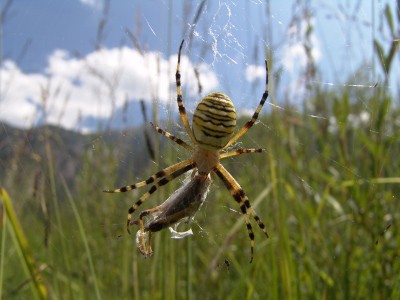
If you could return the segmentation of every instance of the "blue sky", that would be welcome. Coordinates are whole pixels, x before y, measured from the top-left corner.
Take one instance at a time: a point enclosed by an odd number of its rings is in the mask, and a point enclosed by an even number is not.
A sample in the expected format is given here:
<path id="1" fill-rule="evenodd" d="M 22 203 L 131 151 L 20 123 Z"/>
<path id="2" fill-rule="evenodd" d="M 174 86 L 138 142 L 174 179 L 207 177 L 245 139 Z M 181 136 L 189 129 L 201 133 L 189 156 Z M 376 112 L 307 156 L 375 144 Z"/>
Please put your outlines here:
<path id="1" fill-rule="evenodd" d="M 49 123 L 85 132 L 94 131 L 105 124 L 115 128 L 138 125 L 142 121 L 138 101 L 142 99 L 150 103 L 156 99 L 159 104 L 161 118 L 168 116 L 171 111 L 176 112 L 174 74 L 178 47 L 183 37 L 186 42 L 183 49 L 182 72 L 186 105 L 192 110 L 200 98 L 209 92 L 217 90 L 229 94 L 239 112 L 248 113 L 254 109 L 262 94 L 265 75 L 263 64 L 266 50 L 273 54 L 272 88 L 276 88 L 276 104 L 288 100 L 298 106 L 305 98 L 303 76 L 306 60 L 303 44 L 307 24 L 302 9 L 289 1 L 271 1 L 269 17 L 265 1 L 207 1 L 196 24 L 192 24 L 201 1 L 111 1 L 101 39 L 96 36 L 103 13 L 103 1 L 90 0 L 44 1 L 17 0 L 12 2 L 3 27 L 2 50 L 0 120 L 22 128 Z M 382 78 L 379 68 L 372 70 L 372 32 L 380 36 L 382 10 L 387 2 L 394 6 L 394 1 L 378 1 L 372 6 L 371 1 L 310 1 L 311 23 L 314 29 L 309 37 L 313 57 L 319 72 L 319 79 L 312 83 L 327 89 L 344 84 L 356 70 L 365 66 L 365 73 L 372 78 L 365 82 L 354 81 L 363 88 L 369 88 Z M 396 72 L 387 88 L 394 91 L 399 76 Z M 195 68 L 199 73 L 199 79 L 203 88 L 202 95 L 198 94 Z M 134 34 L 138 46 L 133 45 L 127 30 Z M 375 24 L 372 20 L 372 8 L 375 12 Z M 275 84 L 279 72 L 279 85 Z"/>

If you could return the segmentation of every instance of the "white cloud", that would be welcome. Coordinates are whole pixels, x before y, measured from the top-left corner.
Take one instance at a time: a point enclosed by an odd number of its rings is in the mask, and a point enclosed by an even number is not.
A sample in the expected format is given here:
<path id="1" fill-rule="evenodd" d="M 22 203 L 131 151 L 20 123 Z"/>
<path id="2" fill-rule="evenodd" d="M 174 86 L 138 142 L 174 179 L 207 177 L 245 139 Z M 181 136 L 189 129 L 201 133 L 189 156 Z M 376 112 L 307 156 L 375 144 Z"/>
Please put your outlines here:
<path id="1" fill-rule="evenodd" d="M 92 128 L 79 128 L 79 119 L 84 118 L 93 118 L 106 119 L 111 117 L 114 111 L 123 109 L 126 99 L 151 101 L 156 97 L 161 102 L 168 102 L 170 96 L 175 97 L 175 71 L 177 56 L 173 56 L 166 60 L 159 52 L 148 52 L 141 55 L 138 51 L 125 47 L 120 48 L 103 49 L 90 53 L 84 57 L 79 58 L 71 57 L 66 51 L 56 50 L 50 55 L 47 66 L 43 74 L 37 73 L 23 73 L 13 61 L 6 61 L 1 70 L 1 86 L 0 119 L 16 126 L 26 128 L 39 123 L 55 124 L 71 129 L 88 131 Z M 181 69 L 184 76 L 184 90 L 188 97 L 197 96 L 197 83 L 193 67 L 187 57 L 183 56 L 181 60 Z M 214 72 L 205 64 L 200 64 L 197 68 L 200 74 L 200 78 L 204 93 L 211 91 L 219 84 Z M 48 95 L 43 102 L 42 91 L 46 91 Z"/>
<path id="2" fill-rule="evenodd" d="M 307 62 L 307 56 L 304 47 L 304 40 L 306 35 L 307 25 L 306 21 L 303 21 L 299 24 L 293 24 L 288 30 L 287 34 L 289 37 L 289 42 L 284 45 L 282 52 L 281 62 L 285 69 L 289 72 L 293 74 L 298 72 L 298 70 L 305 67 Z M 316 35 L 314 30 L 309 37 L 311 49 L 311 53 L 313 58 L 316 63 L 321 59 L 321 49 L 319 41 Z M 314 20 L 311 21 L 311 26 L 315 28 Z M 290 37 L 294 37 L 291 42 Z M 300 39 L 296 38 L 300 36 Z"/>
<path id="3" fill-rule="evenodd" d="M 308 59 L 304 44 L 306 41 L 306 32 L 308 29 L 308 23 L 304 20 L 294 24 L 287 29 L 287 42 L 283 45 L 282 52 L 280 59 L 280 64 L 283 66 L 284 70 L 281 81 L 285 82 L 284 89 L 284 97 L 298 103 L 303 100 L 306 92 L 305 83 L 304 85 L 305 78 L 304 74 Z M 316 35 L 315 30 L 313 30 L 308 37 L 308 41 L 314 63 L 318 64 L 321 59 L 321 48 L 320 43 Z M 311 22 L 311 26 L 315 29 L 314 18 Z"/>
<path id="4" fill-rule="evenodd" d="M 80 1 L 82 4 L 96 8 L 101 8 L 103 3 L 103 0 L 80 0 Z"/>
<path id="5" fill-rule="evenodd" d="M 23 127 L 29 127 L 34 121 L 35 116 L 37 112 L 37 105 L 40 105 L 41 101 L 41 87 L 45 86 L 47 80 L 45 76 L 38 74 L 25 74 L 18 69 L 14 62 L 10 61 L 5 61 L 1 70 L 0 76 L 1 78 L 1 85 L 0 89 L 1 93 L 0 112 L 0 120 Z"/>
<path id="6" fill-rule="evenodd" d="M 241 117 L 252 117 L 255 111 L 255 109 L 251 108 L 243 108 L 239 110 L 237 114 Z"/>
<path id="7" fill-rule="evenodd" d="M 266 75 L 265 76 L 266 71 L 265 66 L 255 65 L 248 65 L 245 72 L 247 81 L 252 82 L 257 79 L 264 79 Z"/>

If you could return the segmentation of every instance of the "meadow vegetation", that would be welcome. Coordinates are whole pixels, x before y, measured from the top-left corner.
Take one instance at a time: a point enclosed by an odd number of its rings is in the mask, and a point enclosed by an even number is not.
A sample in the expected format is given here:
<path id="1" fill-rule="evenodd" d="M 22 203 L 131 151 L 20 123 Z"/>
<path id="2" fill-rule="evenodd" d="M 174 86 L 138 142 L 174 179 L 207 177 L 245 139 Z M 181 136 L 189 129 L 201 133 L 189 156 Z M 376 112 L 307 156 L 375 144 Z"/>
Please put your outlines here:
<path id="1" fill-rule="evenodd" d="M 155 233 L 153 243 L 154 256 L 146 259 L 137 252 L 134 226 L 132 235 L 126 234 L 125 223 L 128 208 L 147 188 L 123 194 L 104 194 L 102 190 L 142 180 L 160 169 L 186 157 L 185 151 L 151 133 L 155 154 L 155 164 L 151 160 L 143 142 L 140 150 L 135 146 L 132 150 L 116 148 L 116 140 L 103 138 L 103 133 L 86 136 L 76 172 L 67 178 L 60 170 L 59 149 L 72 142 L 61 135 L 60 131 L 45 128 L 40 135 L 40 148 L 33 148 L 32 144 L 10 145 L 13 153 L 1 162 L 3 178 L 0 183 L 1 214 L 0 281 L 0 297 L 7 299 L 303 299 L 400 299 L 399 221 L 400 217 L 400 111 L 398 99 L 382 86 L 357 89 L 345 84 L 327 90 L 310 88 L 308 98 L 302 107 L 277 102 L 263 111 L 258 122 L 240 142 L 243 147 L 259 147 L 266 150 L 262 153 L 245 155 L 227 159 L 223 163 L 245 190 L 257 212 L 267 226 L 270 238 L 266 239 L 253 221 L 256 238 L 254 262 L 249 264 L 250 244 L 242 216 L 234 200 L 216 176 L 205 204 L 196 216 L 193 226 L 194 236 L 180 240 L 171 240 L 169 230 Z M 161 202 L 181 184 L 176 180 L 160 190 L 140 209 L 152 207 Z M 393 64 L 390 51 L 376 41 L 378 57 L 385 58 L 386 67 Z M 131 141 L 143 138 L 143 130 L 134 130 Z M 109 136 L 126 136 L 120 132 L 107 132 Z M 248 119 L 241 116 L 238 122 L 241 126 Z M 175 127 L 171 130 L 179 136 L 180 128 Z M 125 160 L 127 151 L 131 161 Z"/>
<path id="2" fill-rule="evenodd" d="M 269 299 L 324 298 L 328 299 L 345 298 L 357 299 L 366 298 L 396 299 L 400 294 L 400 265 L 398 259 L 399 236 L 397 226 L 399 216 L 400 170 L 397 162 L 400 146 L 398 117 L 399 111 L 390 97 L 374 90 L 367 99 L 369 119 L 362 121 L 362 106 L 352 100 L 347 91 L 318 95 L 312 100 L 332 118 L 312 118 L 315 112 L 299 113 L 289 108 L 264 115 L 242 144 L 250 147 L 255 140 L 266 152 L 227 160 L 225 164 L 247 192 L 268 227 L 270 239 L 266 239 L 256 227 L 255 261 L 249 265 L 249 240 L 237 206 L 217 178 L 205 205 L 196 217 L 195 236 L 179 241 L 170 239 L 168 230 L 154 235 L 154 257 L 146 260 L 137 253 L 134 238 L 126 233 L 124 227 L 127 209 L 138 195 L 137 191 L 122 195 L 106 195 L 101 192 L 104 187 L 115 186 L 120 163 L 112 144 L 94 143 L 95 151 L 88 147 L 72 192 L 63 178 L 54 168 L 52 148 L 45 143 L 46 154 L 40 162 L 41 179 L 37 179 L 26 169 L 22 180 L 8 182 L 2 189 L 2 200 L 7 199 L 4 188 L 8 190 L 11 198 L 2 213 L 1 282 L 3 296 L 17 295 L 22 298 L 31 294 L 36 282 L 45 287 L 52 298 L 92 298 L 96 296 L 126 298 L 133 295 L 137 298 L 166 297 L 172 299 L 201 295 L 203 299 L 229 295 L 233 298 Z M 159 192 L 151 201 L 150 207 L 161 201 L 178 186 L 177 181 Z M 142 178 L 157 169 L 150 165 L 138 174 L 132 169 L 126 178 Z M 176 158 L 172 151 L 170 157 L 162 156 L 161 166 L 166 166 Z M 7 176 L 17 179 L 18 175 L 10 168 Z M 15 213 L 9 214 L 13 205 Z"/>

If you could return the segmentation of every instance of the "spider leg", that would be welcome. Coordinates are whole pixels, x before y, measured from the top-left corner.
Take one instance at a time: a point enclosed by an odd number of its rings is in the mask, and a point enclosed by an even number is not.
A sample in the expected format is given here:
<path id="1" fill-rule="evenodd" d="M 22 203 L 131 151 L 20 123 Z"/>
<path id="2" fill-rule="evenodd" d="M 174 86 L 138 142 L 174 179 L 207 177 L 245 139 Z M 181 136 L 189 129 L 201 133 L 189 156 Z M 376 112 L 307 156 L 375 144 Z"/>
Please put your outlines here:
<path id="1" fill-rule="evenodd" d="M 154 125 L 151 121 L 150 123 L 158 133 L 159 133 L 173 141 L 186 149 L 191 152 L 194 152 L 194 148 L 182 140 L 178 138 L 166 131 L 159 127 L 160 126 Z"/>
<path id="2" fill-rule="evenodd" d="M 262 108 L 268 97 L 269 90 L 268 87 L 268 67 L 267 60 L 265 60 L 266 72 L 266 87 L 265 92 L 264 92 L 260 102 L 253 115 L 251 119 L 233 136 L 224 148 L 226 148 L 233 144 L 236 141 L 242 136 L 253 126 L 257 119 Z"/>
<path id="3" fill-rule="evenodd" d="M 162 170 L 161 170 L 145 180 L 134 184 L 122 187 L 112 190 L 103 190 L 103 192 L 108 193 L 114 193 L 125 192 L 145 186 L 152 183 L 157 179 L 167 176 L 175 171 L 188 165 L 192 163 L 193 161 L 194 160 L 190 159 L 175 164 Z"/>
<path id="4" fill-rule="evenodd" d="M 268 234 L 265 228 L 264 224 L 261 220 L 256 214 L 254 210 L 251 206 L 248 198 L 241 187 L 238 183 L 228 171 L 219 163 L 213 170 L 222 181 L 232 196 L 239 205 L 242 213 L 244 217 L 248 232 L 249 237 L 251 241 L 251 256 L 250 263 L 253 259 L 254 249 L 254 235 L 251 224 L 249 220 L 248 213 L 250 212 L 257 223 L 260 229 L 262 229 L 266 236 L 268 237 Z"/>
<path id="5" fill-rule="evenodd" d="M 188 120 L 185 107 L 184 108 L 183 101 L 181 83 L 180 65 L 181 51 L 183 46 L 184 40 L 182 40 L 178 53 L 178 60 L 176 70 L 176 74 L 175 76 L 176 80 L 177 98 L 177 102 L 180 115 L 184 126 L 192 141 L 192 142 L 196 142 Z"/>
<path id="6" fill-rule="evenodd" d="M 192 169 L 196 167 L 196 165 L 194 161 L 190 159 L 191 160 L 183 161 L 187 164 L 185 164 L 181 167 L 178 169 L 175 168 L 175 170 L 167 175 L 163 178 L 161 179 L 149 189 L 149 191 L 142 195 L 137 202 L 136 202 L 130 207 L 128 211 L 127 223 L 127 230 L 129 234 L 130 232 L 129 228 L 130 224 L 132 215 L 138 207 L 154 193 L 160 187 L 167 184 L 167 183 L 181 175 Z"/>
<path id="7" fill-rule="evenodd" d="M 232 151 L 221 153 L 220 158 L 221 159 L 225 158 L 242 154 L 247 153 L 260 153 L 264 151 L 264 149 L 237 149 Z"/>

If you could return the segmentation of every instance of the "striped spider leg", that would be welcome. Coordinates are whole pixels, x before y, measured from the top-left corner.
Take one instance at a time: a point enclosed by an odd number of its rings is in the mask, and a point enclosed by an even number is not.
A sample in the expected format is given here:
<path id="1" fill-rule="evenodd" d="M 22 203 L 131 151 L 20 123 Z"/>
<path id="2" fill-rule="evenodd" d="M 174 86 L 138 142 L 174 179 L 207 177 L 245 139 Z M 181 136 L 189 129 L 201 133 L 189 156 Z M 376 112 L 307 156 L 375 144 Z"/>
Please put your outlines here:
<path id="1" fill-rule="evenodd" d="M 233 134 L 236 127 L 236 112 L 232 102 L 227 95 L 219 92 L 212 92 L 202 99 L 195 110 L 191 127 L 188 120 L 183 102 L 181 84 L 180 63 L 183 40 L 179 48 L 176 72 L 177 103 L 182 122 L 194 147 L 157 126 L 152 124 L 156 131 L 188 150 L 192 155 L 190 159 L 177 163 L 158 172 L 144 181 L 117 189 L 104 191 L 109 193 L 124 192 L 152 184 L 151 188 L 136 201 L 128 211 L 127 227 L 128 233 L 131 222 L 131 217 L 135 210 L 160 187 L 188 171 L 193 170 L 192 178 L 160 205 L 151 209 L 143 211 L 140 215 L 138 221 L 132 222 L 140 226 L 137 240 L 140 252 L 146 256 L 151 255 L 151 234 L 180 221 L 185 218 L 190 218 L 201 207 L 211 183 L 210 174 L 215 173 L 222 181 L 234 199 L 239 205 L 244 218 L 251 244 L 251 256 L 250 263 L 253 259 L 254 249 L 254 235 L 249 216 L 255 220 L 259 228 L 268 236 L 265 226 L 252 207 L 248 198 L 241 187 L 231 174 L 220 164 L 220 159 L 247 153 L 260 153 L 263 149 L 238 149 L 230 151 L 224 151 L 248 131 L 255 123 L 264 104 L 268 97 L 268 68 L 267 61 L 265 61 L 266 73 L 266 87 L 260 102 L 251 118 L 237 133 Z M 144 216 L 152 216 L 153 220 L 144 224 Z"/>

